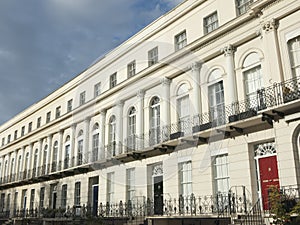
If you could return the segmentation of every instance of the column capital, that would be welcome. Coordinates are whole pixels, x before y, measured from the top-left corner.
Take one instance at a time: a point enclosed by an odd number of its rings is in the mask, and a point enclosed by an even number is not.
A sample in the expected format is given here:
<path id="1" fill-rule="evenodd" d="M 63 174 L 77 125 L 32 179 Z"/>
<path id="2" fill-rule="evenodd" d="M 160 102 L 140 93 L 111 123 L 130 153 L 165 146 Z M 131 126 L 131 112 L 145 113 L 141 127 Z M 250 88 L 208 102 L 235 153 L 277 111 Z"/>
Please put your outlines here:
<path id="1" fill-rule="evenodd" d="M 192 70 L 193 71 L 197 71 L 201 68 L 202 64 L 203 63 L 197 62 L 192 62 L 194 63 L 190 64 L 188 68 Z"/>
<path id="2" fill-rule="evenodd" d="M 124 101 L 122 100 L 118 100 L 116 104 L 118 107 L 123 107 L 124 103 Z"/>
<path id="3" fill-rule="evenodd" d="M 105 109 L 101 109 L 100 111 L 100 115 L 103 116 L 107 115 L 106 114 L 106 111 L 108 110 Z"/>
<path id="4" fill-rule="evenodd" d="M 169 78 L 165 77 L 164 77 L 162 78 L 161 79 L 161 84 L 164 86 L 169 86 L 171 84 L 171 80 Z"/>
<path id="5" fill-rule="evenodd" d="M 227 45 L 222 49 L 221 50 L 222 53 L 224 53 L 224 56 L 228 57 L 226 56 L 232 56 L 233 55 L 235 51 L 235 47 L 233 45 L 229 44 Z"/>
<path id="6" fill-rule="evenodd" d="M 273 19 L 272 19 L 268 21 L 266 21 L 261 23 L 262 31 L 263 29 L 266 33 L 277 30 L 277 29 L 279 26 L 279 22 L 277 20 Z"/>
<path id="7" fill-rule="evenodd" d="M 141 89 L 137 91 L 137 97 L 142 98 L 144 97 L 145 93 L 146 92 L 142 89 Z"/>

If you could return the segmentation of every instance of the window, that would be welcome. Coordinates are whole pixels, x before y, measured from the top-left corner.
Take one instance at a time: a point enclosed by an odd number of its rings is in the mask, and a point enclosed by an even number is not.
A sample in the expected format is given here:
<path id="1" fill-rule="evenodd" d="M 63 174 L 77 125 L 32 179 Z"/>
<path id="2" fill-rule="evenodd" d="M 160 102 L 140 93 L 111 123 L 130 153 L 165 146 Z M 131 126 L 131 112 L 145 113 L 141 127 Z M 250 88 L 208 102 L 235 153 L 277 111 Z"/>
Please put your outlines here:
<path id="1" fill-rule="evenodd" d="M 47 144 L 44 148 L 43 156 L 43 160 L 42 173 L 43 175 L 46 174 L 47 171 L 46 170 L 47 161 L 48 153 L 48 146 Z"/>
<path id="2" fill-rule="evenodd" d="M 129 109 L 128 122 L 128 131 L 127 148 L 129 150 L 135 150 L 136 148 L 136 109 L 133 107 L 131 107 L 130 111 Z"/>
<path id="3" fill-rule="evenodd" d="M 9 210 L 10 210 L 10 203 L 11 199 L 11 195 L 10 192 L 7 196 L 6 209 Z"/>
<path id="4" fill-rule="evenodd" d="M 80 191 L 81 187 L 81 183 L 80 182 L 76 182 L 75 185 L 75 189 L 74 202 L 75 206 L 78 205 L 76 206 L 80 205 L 80 195 L 81 189 Z"/>
<path id="5" fill-rule="evenodd" d="M 45 187 L 41 187 L 40 190 L 40 201 L 39 205 L 40 209 L 43 209 L 44 208 L 44 204 L 45 192 Z"/>
<path id="6" fill-rule="evenodd" d="M 228 155 L 226 154 L 222 155 L 215 156 L 215 159 L 213 160 L 214 164 L 213 168 L 214 184 L 215 193 L 228 193 L 230 187 L 229 185 L 229 181 L 228 162 Z"/>
<path id="7" fill-rule="evenodd" d="M 25 173 L 23 178 L 26 179 L 24 178 L 29 178 L 29 173 L 27 169 L 28 168 L 30 168 L 29 163 L 29 152 L 27 152 L 26 155 L 25 162 L 25 166 L 23 168 L 24 173 Z"/>
<path id="8" fill-rule="evenodd" d="M 13 157 L 11 161 L 10 174 L 10 181 L 14 181 L 15 177 L 14 174 L 15 164 L 15 160 Z"/>
<path id="9" fill-rule="evenodd" d="M 151 146 L 157 144 L 161 141 L 160 130 L 160 99 L 157 97 L 153 97 L 150 103 L 150 132 L 149 130 L 150 136 L 150 144 Z"/>
<path id="10" fill-rule="evenodd" d="M 2 146 L 6 145 L 5 144 L 5 138 L 2 138 Z"/>
<path id="11" fill-rule="evenodd" d="M 38 129 L 41 125 L 41 118 L 40 116 L 37 120 L 37 127 Z"/>
<path id="12" fill-rule="evenodd" d="M 218 17 L 217 12 L 215 12 L 210 15 L 204 18 L 204 33 L 206 34 L 218 28 Z"/>
<path id="13" fill-rule="evenodd" d="M 110 78 L 110 88 L 112 88 L 116 86 L 117 84 L 117 73 L 115 73 L 111 75 Z"/>
<path id="14" fill-rule="evenodd" d="M 127 169 L 126 174 L 126 178 L 127 182 L 126 185 L 126 189 L 127 197 L 126 195 L 127 201 L 129 200 L 133 200 L 133 198 L 135 194 L 135 169 L 133 168 L 130 169 Z"/>
<path id="15" fill-rule="evenodd" d="M 243 14 L 248 11 L 250 4 L 254 1 L 252 0 L 236 0 L 237 15 L 239 15 Z"/>
<path id="16" fill-rule="evenodd" d="M 52 167 L 51 171 L 54 172 L 57 170 L 57 161 L 58 147 L 58 143 L 59 142 L 55 141 L 53 147 L 52 163 Z"/>
<path id="17" fill-rule="evenodd" d="M 8 143 L 10 143 L 11 139 L 11 135 L 8 135 L 7 142 Z"/>
<path id="18" fill-rule="evenodd" d="M 17 170 L 17 179 L 20 180 L 21 178 L 21 172 L 22 174 L 21 169 L 22 169 L 21 166 L 22 160 L 22 156 L 20 155 L 18 159 L 18 166 L 16 172 Z"/>
<path id="19" fill-rule="evenodd" d="M 56 108 L 56 119 L 60 117 L 61 115 L 61 106 L 60 106 Z"/>
<path id="20" fill-rule="evenodd" d="M 25 127 L 24 125 L 21 129 L 21 136 L 24 136 L 25 134 Z"/>
<path id="21" fill-rule="evenodd" d="M 46 123 L 49 123 L 51 120 L 51 112 L 48 112 L 46 115 Z"/>
<path id="22" fill-rule="evenodd" d="M 34 167 L 32 172 L 32 176 L 35 177 L 37 174 L 37 168 L 39 167 L 38 162 L 38 149 L 35 150 L 33 165 L 34 165 Z M 27 169 L 26 167 L 25 169 Z"/>
<path id="23" fill-rule="evenodd" d="M 300 36 L 296 36 L 298 37 L 292 39 L 288 41 L 288 46 L 290 58 L 291 67 L 292 71 L 292 75 L 295 76 L 293 77 L 300 76 Z"/>
<path id="24" fill-rule="evenodd" d="M 79 104 L 80 106 L 83 105 L 85 102 L 85 98 L 86 92 L 85 91 L 81 93 L 80 94 Z"/>
<path id="25" fill-rule="evenodd" d="M 177 93 L 177 108 L 179 128 L 181 132 L 188 132 L 189 130 L 190 109 L 189 90 L 189 88 L 187 84 L 183 84 L 178 88 Z"/>
<path id="26" fill-rule="evenodd" d="M 192 193 L 192 165 L 191 161 L 187 161 L 185 162 L 179 163 L 179 187 L 180 195 L 187 197 L 191 195 Z"/>
<path id="27" fill-rule="evenodd" d="M 101 82 L 100 82 L 94 85 L 94 97 L 96 97 L 100 95 L 101 93 Z"/>
<path id="28" fill-rule="evenodd" d="M 15 210 L 17 210 L 18 196 L 18 192 L 15 192 L 14 198 L 13 207 L 14 212 L 18 212 Z"/>
<path id="29" fill-rule="evenodd" d="M 77 165 L 82 165 L 83 161 L 83 132 L 81 129 L 78 136 L 78 152 L 77 161 Z"/>
<path id="30" fill-rule="evenodd" d="M 62 209 L 66 209 L 67 207 L 67 184 L 63 184 L 65 185 L 62 185 L 61 200 L 61 205 Z"/>
<path id="31" fill-rule="evenodd" d="M 210 120 L 214 126 L 219 125 L 221 125 L 225 123 L 225 110 L 224 95 L 224 91 L 222 77 L 222 71 L 219 69 L 215 69 L 210 73 L 209 77 L 208 82 L 210 85 L 208 87 L 208 92 L 209 110 Z"/>
<path id="32" fill-rule="evenodd" d="M 111 156 L 115 156 L 116 154 L 116 120 L 115 116 L 112 116 L 109 121 L 109 148 Z"/>
<path id="33" fill-rule="evenodd" d="M 127 70 L 128 78 L 129 78 L 135 75 L 136 73 L 136 61 L 134 61 L 130 63 L 127 65 Z"/>
<path id="34" fill-rule="evenodd" d="M 67 103 L 67 112 L 68 112 L 72 111 L 73 107 L 73 99 L 70 99 Z"/>
<path id="35" fill-rule="evenodd" d="M 70 164 L 69 166 L 70 162 L 70 136 L 67 136 L 65 146 L 65 154 L 64 165 L 64 169 L 65 169 L 69 168 Z"/>
<path id="36" fill-rule="evenodd" d="M 34 203 L 35 193 L 35 189 L 31 189 L 30 200 L 30 210 L 33 210 L 34 208 Z"/>
<path id="37" fill-rule="evenodd" d="M 14 140 L 16 140 L 18 135 L 18 130 L 15 130 L 14 135 Z"/>
<path id="38" fill-rule="evenodd" d="M 157 63 L 158 61 L 158 47 L 156 47 L 154 48 L 149 51 L 148 52 L 148 66 L 151 66 Z"/>
<path id="39" fill-rule="evenodd" d="M 184 31 L 179 34 L 175 36 L 175 49 L 176 51 L 181 49 L 185 47 L 187 44 L 187 40 L 186 31 Z"/>
<path id="40" fill-rule="evenodd" d="M 113 173 L 108 173 L 107 176 L 107 202 L 112 203 L 113 203 L 114 199 L 114 173 L 112 172 Z"/>
<path id="41" fill-rule="evenodd" d="M 92 160 L 93 162 L 98 161 L 99 144 L 99 127 L 98 123 L 96 123 L 93 128 L 92 146 Z"/>

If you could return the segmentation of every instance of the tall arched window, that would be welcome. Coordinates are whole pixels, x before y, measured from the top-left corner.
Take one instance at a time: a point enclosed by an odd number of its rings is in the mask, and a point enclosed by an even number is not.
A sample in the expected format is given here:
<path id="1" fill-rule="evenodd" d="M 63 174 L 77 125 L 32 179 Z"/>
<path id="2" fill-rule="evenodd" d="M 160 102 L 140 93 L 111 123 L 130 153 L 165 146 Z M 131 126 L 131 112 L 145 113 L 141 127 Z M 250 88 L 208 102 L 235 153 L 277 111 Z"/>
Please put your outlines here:
<path id="1" fill-rule="evenodd" d="M 190 111 L 189 91 L 188 85 L 186 84 L 181 84 L 177 91 L 176 97 L 177 95 L 177 110 L 179 126 L 178 127 L 178 131 L 185 132 L 183 133 L 188 132 L 189 127 Z"/>
<path id="2" fill-rule="evenodd" d="M 81 129 L 78 134 L 77 142 L 78 146 L 77 159 L 77 165 L 82 165 L 83 161 L 83 141 L 84 139 L 83 132 Z"/>
<path id="3" fill-rule="evenodd" d="M 225 123 L 225 111 L 224 92 L 222 76 L 222 73 L 220 69 L 215 69 L 210 73 L 208 81 L 209 85 L 208 86 L 208 95 L 210 114 L 210 120 L 213 124 L 217 125 L 221 125 Z"/>
<path id="4" fill-rule="evenodd" d="M 45 145 L 43 153 L 43 158 L 42 173 L 43 175 L 46 174 L 47 161 L 48 151 L 48 145 Z"/>
<path id="5" fill-rule="evenodd" d="M 293 76 L 295 77 L 300 76 L 300 36 L 298 36 L 288 41 L 288 46 L 290 58 L 290 62 Z"/>
<path id="6" fill-rule="evenodd" d="M 92 160 L 93 162 L 98 161 L 99 145 L 99 125 L 100 124 L 96 123 L 95 124 L 93 127 L 92 145 Z"/>
<path id="7" fill-rule="evenodd" d="M 67 136 L 65 143 L 65 150 L 64 165 L 64 169 L 65 169 L 69 168 L 70 164 L 70 146 L 71 148 L 70 143 L 71 145 L 70 140 L 70 136 Z"/>
<path id="8" fill-rule="evenodd" d="M 55 141 L 53 146 L 52 159 L 52 164 L 51 171 L 53 172 L 57 171 L 57 164 L 58 158 L 57 160 L 58 155 L 57 157 L 58 151 L 58 141 Z"/>
<path id="9" fill-rule="evenodd" d="M 14 181 L 15 177 L 14 170 L 15 164 L 15 160 L 13 157 L 11 161 L 10 176 L 10 180 L 11 182 Z"/>
<path id="10" fill-rule="evenodd" d="M 150 102 L 150 129 L 149 133 L 150 141 L 150 146 L 160 143 L 161 139 L 160 124 L 160 99 L 156 96 L 152 98 L 152 99 Z"/>
<path id="11" fill-rule="evenodd" d="M 25 161 L 25 165 L 23 169 L 24 175 L 23 179 L 24 178 L 29 178 L 28 168 L 29 169 L 30 168 L 29 161 L 29 152 L 27 152 L 26 155 Z"/>
<path id="12" fill-rule="evenodd" d="M 21 168 L 22 170 L 21 165 L 22 161 L 22 157 L 21 154 L 18 158 L 17 171 L 16 169 L 17 176 L 17 180 L 20 180 L 21 178 Z"/>
<path id="13" fill-rule="evenodd" d="M 112 115 L 109 121 L 109 149 L 111 156 L 115 156 L 116 154 L 116 118 L 113 114 L 113 117 Z"/>
<path id="14" fill-rule="evenodd" d="M 135 150 L 136 148 L 136 111 L 135 107 L 131 107 L 128 114 L 128 133 L 127 146 L 127 150 L 130 151 Z"/>
<path id="15" fill-rule="evenodd" d="M 257 91 L 261 89 L 262 87 L 262 81 L 261 64 L 258 53 L 254 52 L 248 54 L 243 63 L 243 70 L 242 68 L 243 74 L 245 93 L 246 99 L 255 99 L 257 95 Z"/>
<path id="16" fill-rule="evenodd" d="M 37 176 L 38 164 L 38 152 L 39 154 L 38 149 L 36 149 L 34 155 L 33 167 L 33 171 L 32 175 L 33 177 Z"/>

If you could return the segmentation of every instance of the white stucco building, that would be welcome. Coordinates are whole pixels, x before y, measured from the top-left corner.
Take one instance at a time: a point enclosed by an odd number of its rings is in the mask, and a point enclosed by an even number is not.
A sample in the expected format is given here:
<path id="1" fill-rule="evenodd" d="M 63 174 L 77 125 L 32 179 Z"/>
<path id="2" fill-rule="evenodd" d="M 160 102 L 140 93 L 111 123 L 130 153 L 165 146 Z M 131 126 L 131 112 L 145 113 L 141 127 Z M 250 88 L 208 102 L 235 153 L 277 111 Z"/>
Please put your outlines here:
<path id="1" fill-rule="evenodd" d="M 300 0 L 187 0 L 152 23 L 60 88 L 7 122 L 0 127 L 0 209 L 13 217 L 25 210 L 30 217 L 30 209 L 64 209 L 75 206 L 91 206 L 92 214 L 99 215 L 108 202 L 110 206 L 109 215 L 120 216 L 120 201 L 126 205 L 130 199 L 133 205 L 150 203 L 151 207 L 144 208 L 145 216 L 176 215 L 184 217 L 195 205 L 195 215 L 214 215 L 221 208 L 205 207 L 206 196 L 226 196 L 227 200 L 222 201 L 223 212 L 231 207 L 239 207 L 245 212 L 258 202 L 264 210 L 268 210 L 268 189 L 272 184 L 281 188 L 296 187 L 300 184 L 299 138 L 300 124 Z M 230 199 L 236 195 L 234 206 Z"/>

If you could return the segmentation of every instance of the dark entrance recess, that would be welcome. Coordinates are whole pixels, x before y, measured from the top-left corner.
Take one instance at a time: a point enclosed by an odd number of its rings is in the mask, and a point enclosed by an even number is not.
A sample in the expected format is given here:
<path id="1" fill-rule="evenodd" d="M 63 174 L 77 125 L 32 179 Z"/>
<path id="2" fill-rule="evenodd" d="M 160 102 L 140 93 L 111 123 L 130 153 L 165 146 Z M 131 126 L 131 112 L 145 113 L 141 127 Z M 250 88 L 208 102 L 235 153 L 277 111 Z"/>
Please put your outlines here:
<path id="1" fill-rule="evenodd" d="M 163 215 L 163 176 L 157 176 L 159 177 L 154 177 L 154 214 L 157 215 Z"/>

